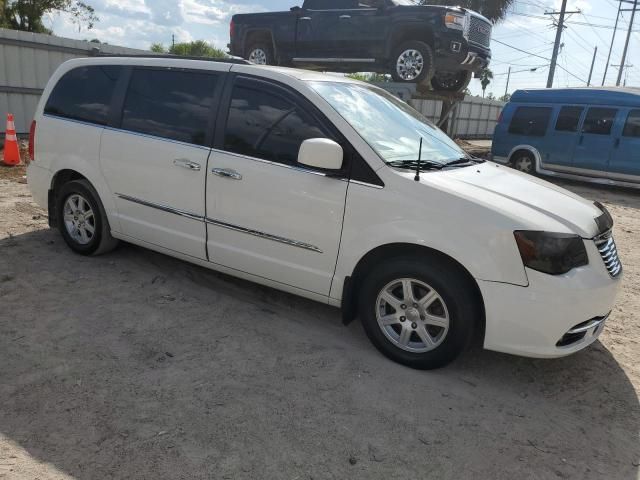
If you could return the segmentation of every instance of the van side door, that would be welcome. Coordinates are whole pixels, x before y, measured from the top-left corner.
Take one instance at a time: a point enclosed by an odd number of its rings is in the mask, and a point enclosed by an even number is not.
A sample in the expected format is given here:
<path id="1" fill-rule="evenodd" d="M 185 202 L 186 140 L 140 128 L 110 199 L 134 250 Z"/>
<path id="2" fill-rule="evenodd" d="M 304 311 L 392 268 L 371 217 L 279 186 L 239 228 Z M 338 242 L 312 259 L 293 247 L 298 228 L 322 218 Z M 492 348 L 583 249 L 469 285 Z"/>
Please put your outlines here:
<path id="1" fill-rule="evenodd" d="M 615 132 L 614 147 L 610 165 L 610 175 L 613 179 L 625 181 L 640 181 L 640 109 L 633 109 L 624 112 L 620 123 L 622 128 Z"/>
<path id="2" fill-rule="evenodd" d="M 329 295 L 339 249 L 348 182 L 344 176 L 336 176 L 298 164 L 297 159 L 302 141 L 312 138 L 330 138 L 341 143 L 332 125 L 310 102 L 280 83 L 238 74 L 226 87 L 216 131 L 216 136 L 207 174 L 206 204 L 209 258 L 216 264 L 324 296 Z"/>
<path id="3" fill-rule="evenodd" d="M 549 155 L 543 155 L 543 162 L 546 168 L 556 169 L 554 167 L 571 167 L 573 164 L 574 151 L 580 134 L 579 129 L 585 108 L 581 106 L 562 106 L 557 113 L 557 117 L 554 124 L 547 134 L 545 152 Z"/>
<path id="4" fill-rule="evenodd" d="M 101 144 L 100 163 L 105 178 L 114 197 L 122 232 L 127 237 L 201 259 L 206 259 L 204 194 L 207 162 L 209 156 L 217 104 L 223 86 L 224 72 L 231 67 L 225 64 L 217 71 L 188 70 L 175 68 L 149 67 L 135 67 L 129 70 L 131 79 L 123 86 L 118 112 L 121 112 L 112 128 L 105 129 Z"/>
<path id="5" fill-rule="evenodd" d="M 575 149 L 573 168 L 580 170 L 580 174 L 596 176 L 607 176 L 602 174 L 608 170 L 610 158 L 614 144 L 612 132 L 615 121 L 618 114 L 618 109 L 610 107 L 601 107 L 588 107 L 578 139 L 578 144 Z"/>

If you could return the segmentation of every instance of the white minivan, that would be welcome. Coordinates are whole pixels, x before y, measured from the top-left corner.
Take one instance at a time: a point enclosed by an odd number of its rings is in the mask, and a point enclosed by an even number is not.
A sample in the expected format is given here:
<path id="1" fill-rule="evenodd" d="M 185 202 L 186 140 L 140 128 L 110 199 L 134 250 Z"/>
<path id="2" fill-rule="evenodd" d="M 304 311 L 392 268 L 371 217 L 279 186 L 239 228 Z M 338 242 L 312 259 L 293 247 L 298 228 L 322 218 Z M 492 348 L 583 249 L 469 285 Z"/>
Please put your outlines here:
<path id="1" fill-rule="evenodd" d="M 449 363 L 476 338 L 489 350 L 548 359 L 571 354 L 594 342 L 603 330 L 621 283 L 622 270 L 612 235 L 613 220 L 605 208 L 543 181 L 494 163 L 471 158 L 443 133 L 412 108 L 379 88 L 349 79 L 300 70 L 226 62 L 160 58 L 94 58 L 68 61 L 56 71 L 44 92 L 32 125 L 28 179 L 35 201 L 48 210 L 50 225 L 58 228 L 70 248 L 83 255 L 106 253 L 121 240 L 341 308 L 345 323 L 359 316 L 372 343 L 389 358 L 414 368 L 433 369 Z"/>

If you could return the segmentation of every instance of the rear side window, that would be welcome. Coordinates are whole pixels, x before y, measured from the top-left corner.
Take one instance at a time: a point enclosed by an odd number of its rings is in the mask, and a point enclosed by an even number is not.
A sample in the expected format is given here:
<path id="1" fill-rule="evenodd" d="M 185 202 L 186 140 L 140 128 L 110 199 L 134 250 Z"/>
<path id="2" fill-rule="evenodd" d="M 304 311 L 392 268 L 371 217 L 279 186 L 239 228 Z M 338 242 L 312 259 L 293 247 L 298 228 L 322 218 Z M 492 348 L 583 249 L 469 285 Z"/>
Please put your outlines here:
<path id="1" fill-rule="evenodd" d="M 631 137 L 640 138 L 640 110 L 632 110 L 629 114 L 624 129 L 623 136 L 627 137 Z"/>
<path id="2" fill-rule="evenodd" d="M 303 141 L 312 138 L 326 138 L 327 136 L 314 118 L 292 102 L 278 95 L 248 87 L 235 85 L 225 131 L 224 150 L 231 152 L 272 161 L 288 165 L 296 164 L 300 147 Z"/>
<path id="3" fill-rule="evenodd" d="M 585 119 L 583 129 L 583 133 L 602 135 L 610 135 L 617 111 L 616 109 L 595 107 L 597 108 L 590 108 Z"/>
<path id="4" fill-rule="evenodd" d="M 214 102 L 214 95 L 217 78 L 214 74 L 185 71 L 142 69 L 137 69 L 133 71 L 123 110 L 122 129 L 197 145 L 204 145 Z"/>
<path id="5" fill-rule="evenodd" d="M 581 107 L 577 107 L 567 106 L 561 108 L 556 125 L 556 131 L 573 132 L 577 132 L 581 116 L 584 109 Z"/>
<path id="6" fill-rule="evenodd" d="M 89 66 L 74 69 L 66 73 L 57 83 L 48 99 L 44 110 L 45 114 L 102 125 L 107 125 L 109 117 L 111 99 L 122 68 L 118 66 Z"/>
<path id="7" fill-rule="evenodd" d="M 546 132 L 550 119 L 552 109 L 548 107 L 519 107 L 516 111 L 511 122 L 509 129 L 509 133 L 518 135 L 535 136 L 544 136 Z"/>

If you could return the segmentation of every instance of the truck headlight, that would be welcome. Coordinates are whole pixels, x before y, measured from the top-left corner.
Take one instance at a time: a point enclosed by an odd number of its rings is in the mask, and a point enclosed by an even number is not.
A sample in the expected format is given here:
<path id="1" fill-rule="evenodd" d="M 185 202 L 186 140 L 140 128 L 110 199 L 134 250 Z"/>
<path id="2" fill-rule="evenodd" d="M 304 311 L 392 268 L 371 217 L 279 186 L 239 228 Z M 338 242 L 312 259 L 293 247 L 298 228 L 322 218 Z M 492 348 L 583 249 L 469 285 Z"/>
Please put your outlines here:
<path id="1" fill-rule="evenodd" d="M 515 231 L 514 235 L 523 262 L 525 266 L 537 271 L 553 275 L 562 275 L 578 267 L 588 265 L 588 257 L 583 239 L 577 235 L 536 231 Z"/>
<path id="2" fill-rule="evenodd" d="M 465 22 L 465 15 L 448 12 L 444 17 L 445 25 L 449 28 L 461 30 L 464 30 Z"/>

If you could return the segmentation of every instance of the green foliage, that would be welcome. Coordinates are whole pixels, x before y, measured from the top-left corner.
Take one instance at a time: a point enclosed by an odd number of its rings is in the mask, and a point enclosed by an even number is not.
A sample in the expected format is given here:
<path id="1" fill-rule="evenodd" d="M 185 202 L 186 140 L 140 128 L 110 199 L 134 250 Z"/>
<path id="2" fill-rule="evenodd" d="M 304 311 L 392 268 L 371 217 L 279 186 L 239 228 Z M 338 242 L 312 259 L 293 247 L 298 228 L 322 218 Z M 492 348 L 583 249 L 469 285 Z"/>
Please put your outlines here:
<path id="1" fill-rule="evenodd" d="M 43 17 L 46 13 L 61 12 L 68 13 L 71 17 L 73 22 L 78 26 L 79 30 L 84 26 L 88 29 L 93 28 L 94 24 L 99 20 L 93 7 L 81 0 L 0 0 L 0 26 L 13 29 L 37 33 L 52 33 L 49 29 L 44 26 Z"/>
<path id="2" fill-rule="evenodd" d="M 220 58 L 226 58 L 227 54 L 222 50 L 213 46 L 207 42 L 202 40 L 198 40 L 192 42 L 178 43 L 166 49 L 163 44 L 157 43 L 152 44 L 150 50 L 156 53 L 167 53 L 175 55 L 195 57 Z"/>
<path id="3" fill-rule="evenodd" d="M 346 77 L 365 82 L 374 83 L 379 83 L 390 82 L 391 80 L 389 75 L 377 73 L 353 73 L 348 75 Z"/>
<path id="4" fill-rule="evenodd" d="M 502 19 L 506 16 L 508 8 L 516 1 L 514 0 L 459 0 L 456 2 L 452 2 L 449 0 L 421 0 L 421 3 L 425 5 L 450 5 L 454 4 L 463 7 L 479 12 L 494 23 Z"/>
<path id="5" fill-rule="evenodd" d="M 509 102 L 511 98 L 511 94 L 507 94 L 500 97 L 499 96 L 499 100 L 505 102 Z"/>
<path id="6" fill-rule="evenodd" d="M 483 93 L 483 97 L 484 97 L 487 86 L 490 84 L 492 79 L 493 79 L 493 75 L 492 71 L 488 68 L 484 68 L 486 69 L 483 69 L 480 75 L 480 79 Z"/>

